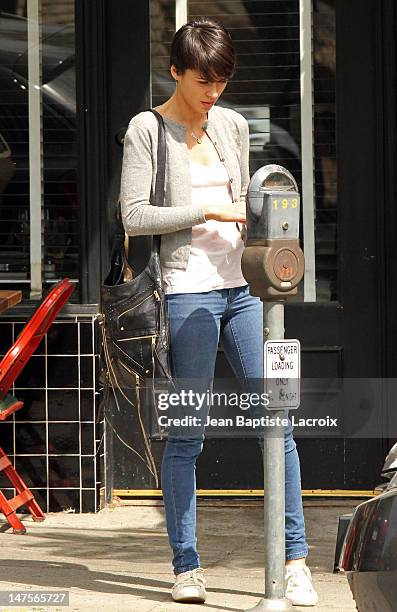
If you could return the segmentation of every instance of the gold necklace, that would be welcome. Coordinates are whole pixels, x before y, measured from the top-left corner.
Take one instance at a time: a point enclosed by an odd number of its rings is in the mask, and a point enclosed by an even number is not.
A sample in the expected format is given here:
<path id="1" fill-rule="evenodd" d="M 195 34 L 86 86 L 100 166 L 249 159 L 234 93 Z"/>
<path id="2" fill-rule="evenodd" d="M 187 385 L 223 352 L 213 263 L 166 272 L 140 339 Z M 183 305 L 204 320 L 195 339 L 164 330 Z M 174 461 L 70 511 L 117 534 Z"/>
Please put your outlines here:
<path id="1" fill-rule="evenodd" d="M 196 136 L 194 132 L 192 131 L 191 130 L 191 135 L 198 144 L 202 144 L 203 140 L 202 141 L 203 136 L 200 137 Z"/>

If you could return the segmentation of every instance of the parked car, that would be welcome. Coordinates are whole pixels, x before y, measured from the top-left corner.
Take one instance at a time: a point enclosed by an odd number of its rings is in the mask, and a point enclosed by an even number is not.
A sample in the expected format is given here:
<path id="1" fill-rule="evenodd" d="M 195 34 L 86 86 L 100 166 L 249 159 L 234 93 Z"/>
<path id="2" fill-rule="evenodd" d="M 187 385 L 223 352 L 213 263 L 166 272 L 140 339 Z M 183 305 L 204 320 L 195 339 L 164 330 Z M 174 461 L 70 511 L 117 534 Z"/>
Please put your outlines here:
<path id="1" fill-rule="evenodd" d="M 378 488 L 379 494 L 357 506 L 349 521 L 343 543 L 339 564 L 339 568 L 346 572 L 350 587 L 359 612 L 397 612 L 397 443 L 388 454 L 381 474 L 389 480 Z"/>

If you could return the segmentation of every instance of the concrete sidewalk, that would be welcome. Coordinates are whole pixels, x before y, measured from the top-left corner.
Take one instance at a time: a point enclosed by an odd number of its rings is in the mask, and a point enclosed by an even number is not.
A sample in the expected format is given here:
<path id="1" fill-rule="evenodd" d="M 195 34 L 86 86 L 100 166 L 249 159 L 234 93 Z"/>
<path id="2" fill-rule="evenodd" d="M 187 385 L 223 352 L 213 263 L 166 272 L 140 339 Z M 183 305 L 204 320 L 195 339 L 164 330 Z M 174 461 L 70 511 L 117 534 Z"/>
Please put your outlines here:
<path id="1" fill-rule="evenodd" d="M 44 591 L 53 590 L 66 590 L 70 592 L 70 610 L 95 611 L 165 612 L 202 610 L 230 612 L 244 610 L 255 605 L 263 595 L 264 582 L 263 559 L 263 508 L 260 502 L 247 499 L 237 502 L 200 500 L 198 506 L 198 535 L 202 564 L 206 569 L 209 596 L 205 605 L 177 604 L 171 601 L 169 592 L 173 582 L 163 509 L 159 502 L 147 501 L 137 505 L 123 505 L 105 509 L 97 514 L 49 513 L 44 523 L 33 523 L 30 518 L 23 519 L 28 533 L 21 536 L 13 535 L 5 523 L 0 523 L 1 560 L 0 565 L 0 591 L 11 589 Z M 310 551 L 309 564 L 313 572 L 315 585 L 320 597 L 320 605 L 305 610 L 346 612 L 356 610 L 345 576 L 332 574 L 337 519 L 339 515 L 350 511 L 359 501 L 326 502 L 313 500 L 304 504 Z M 27 608 L 7 608 L 11 611 L 32 610 L 62 611 L 68 608 L 39 606 Z"/>

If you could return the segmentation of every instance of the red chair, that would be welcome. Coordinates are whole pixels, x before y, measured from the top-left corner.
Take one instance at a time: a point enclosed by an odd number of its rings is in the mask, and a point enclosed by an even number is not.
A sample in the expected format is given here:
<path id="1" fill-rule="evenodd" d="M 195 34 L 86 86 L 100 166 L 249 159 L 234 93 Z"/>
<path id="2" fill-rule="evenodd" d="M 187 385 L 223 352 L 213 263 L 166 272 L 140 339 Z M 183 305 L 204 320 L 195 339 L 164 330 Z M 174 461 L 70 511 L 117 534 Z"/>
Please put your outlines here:
<path id="1" fill-rule="evenodd" d="M 66 304 L 75 287 L 68 279 L 62 279 L 49 293 L 43 300 L 30 320 L 24 328 L 13 345 L 4 356 L 0 363 L 0 420 L 4 420 L 11 414 L 23 407 L 23 402 L 19 401 L 12 395 L 8 391 L 37 348 L 62 307 Z M 16 515 L 16 510 L 25 504 L 32 515 L 33 520 L 38 521 L 44 520 L 45 516 L 33 495 L 13 466 L 8 457 L 0 447 L 0 468 L 16 490 L 18 494 L 11 499 L 7 499 L 0 490 L 0 510 L 13 528 L 13 532 L 18 534 L 25 533 L 26 529 Z"/>

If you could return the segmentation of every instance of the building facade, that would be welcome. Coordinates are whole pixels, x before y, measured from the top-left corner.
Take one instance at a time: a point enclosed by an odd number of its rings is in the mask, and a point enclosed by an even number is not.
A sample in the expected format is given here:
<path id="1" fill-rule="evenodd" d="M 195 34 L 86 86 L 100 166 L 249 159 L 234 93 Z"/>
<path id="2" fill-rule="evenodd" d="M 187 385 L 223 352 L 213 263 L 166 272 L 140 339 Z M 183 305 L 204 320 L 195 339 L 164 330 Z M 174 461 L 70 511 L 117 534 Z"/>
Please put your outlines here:
<path id="1" fill-rule="evenodd" d="M 100 285 L 107 272 L 115 206 L 119 189 L 123 134 L 133 114 L 161 103 L 173 92 L 168 67 L 170 41 L 177 25 L 202 14 L 221 20 L 232 33 L 238 56 L 238 70 L 219 102 L 242 113 L 249 121 L 251 171 L 271 162 L 287 167 L 298 181 L 303 200 L 301 231 L 307 270 L 296 297 L 286 305 L 286 337 L 299 338 L 302 345 L 302 376 L 312 382 L 302 394 L 302 409 L 307 417 L 331 413 L 339 418 L 336 430 L 297 431 L 304 491 L 358 491 L 374 489 L 385 454 L 396 434 L 393 424 L 393 394 L 378 389 L 379 380 L 394 378 L 397 367 L 395 255 L 396 125 L 396 7 L 393 0 L 376 1 L 300 0 L 129 1 L 0 0 L 0 217 L 0 287 L 20 287 L 24 301 L 0 319 L 0 351 L 5 353 L 44 292 L 65 275 L 73 280 L 76 291 L 17 383 L 14 394 L 24 399 L 25 407 L 1 425 L 3 449 L 12 457 L 45 510 L 94 511 L 114 494 L 159 495 L 157 481 L 148 469 L 134 402 L 102 390 L 99 313 Z M 233 494 L 261 489 L 260 452 L 252 438 L 227 438 L 210 434 L 197 468 L 198 487 L 207 493 Z M 159 467 L 164 444 L 150 424 L 150 414 L 145 414 L 145 425 L 155 463 Z M 146 240 L 130 240 L 130 250 L 138 266 L 145 260 Z M 233 377 L 220 348 L 217 365 L 217 377 Z M 351 380 L 355 392 L 347 395 L 340 381 Z"/>

